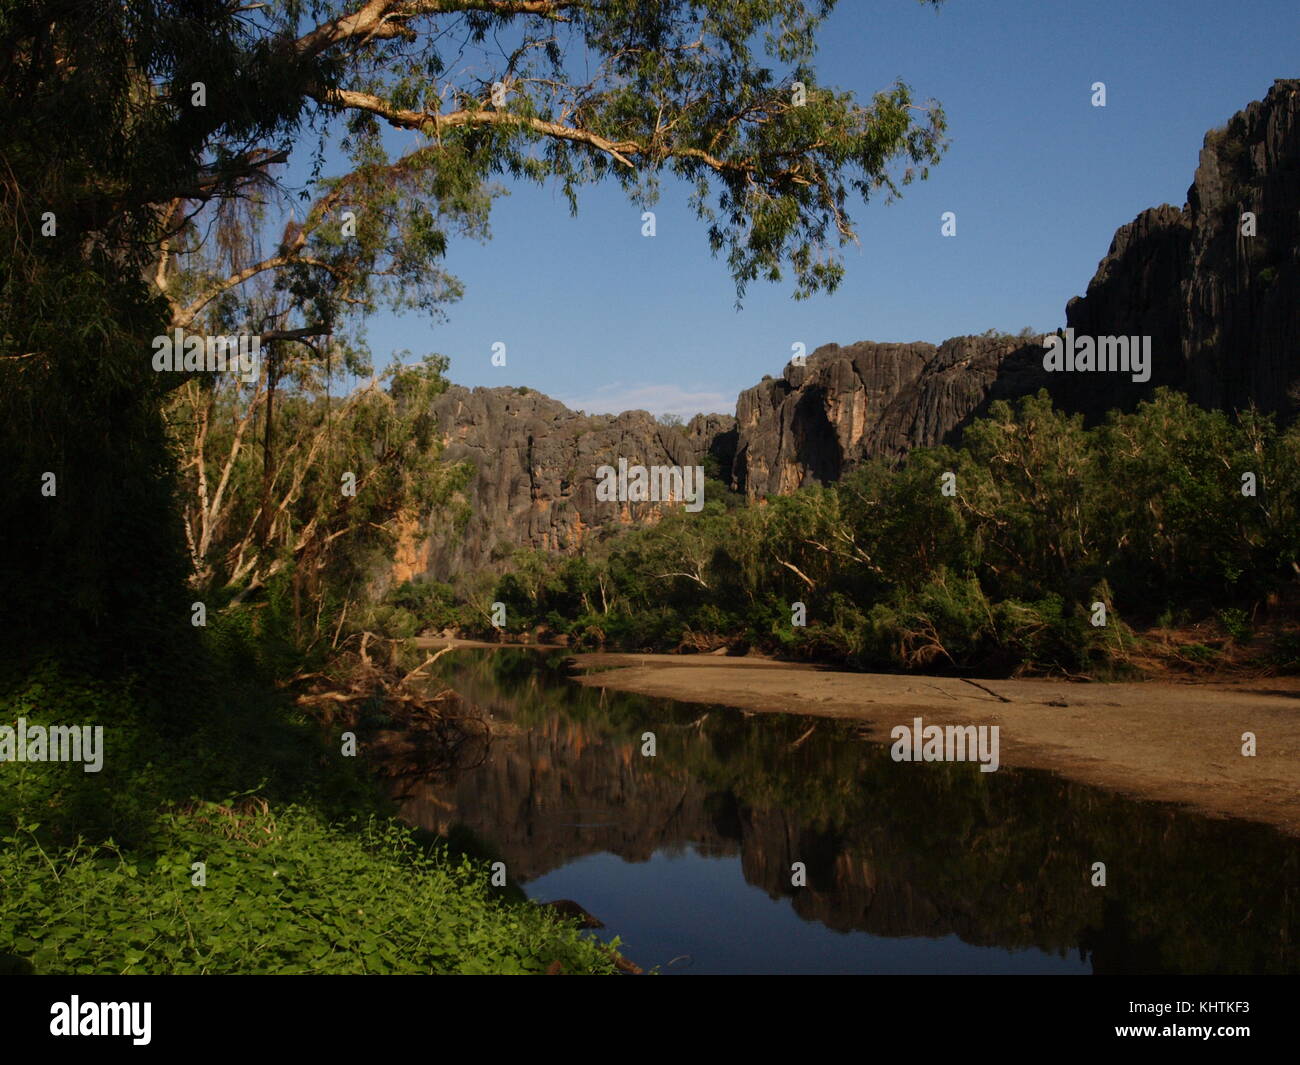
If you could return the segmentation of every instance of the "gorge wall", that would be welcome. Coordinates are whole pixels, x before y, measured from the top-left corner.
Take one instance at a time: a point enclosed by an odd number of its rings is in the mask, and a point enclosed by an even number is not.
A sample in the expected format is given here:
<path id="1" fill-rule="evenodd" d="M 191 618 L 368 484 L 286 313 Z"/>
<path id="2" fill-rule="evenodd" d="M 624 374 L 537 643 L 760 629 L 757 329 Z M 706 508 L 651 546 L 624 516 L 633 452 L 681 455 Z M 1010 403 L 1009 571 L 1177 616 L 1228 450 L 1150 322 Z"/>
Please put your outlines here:
<path id="1" fill-rule="evenodd" d="M 596 499 L 597 467 L 626 458 L 629 464 L 689 466 L 709 465 L 710 469 L 729 471 L 733 417 L 701 414 L 685 426 L 663 425 L 645 410 L 590 417 L 536 391 L 509 387 L 469 389 L 453 385 L 432 404 L 445 445 L 443 457 L 452 462 L 469 462 L 474 471 L 464 499 L 470 504 L 465 524 L 453 526 L 437 513 L 425 540 L 406 568 L 442 579 L 500 562 L 516 546 L 558 552 L 575 552 L 596 532 L 606 527 L 654 520 L 662 504 L 609 502 Z"/>
<path id="2" fill-rule="evenodd" d="M 1079 335 L 1151 337 L 1151 377 L 1141 384 L 1120 373 L 1047 373 L 1043 367 L 1043 339 L 993 335 L 956 337 L 941 343 L 832 343 L 739 394 L 735 417 L 702 414 L 683 427 L 662 426 L 646 411 L 589 417 L 528 389 L 452 387 L 434 403 L 450 459 L 473 462 L 468 525 L 453 530 L 438 518 L 406 568 L 442 578 L 495 563 L 515 545 L 569 553 L 609 527 L 656 519 L 659 503 L 615 504 L 596 500 L 596 467 L 620 458 L 646 465 L 708 465 L 711 474 L 751 498 L 787 493 L 809 483 L 835 480 L 872 457 L 900 457 L 913 448 L 958 441 L 963 428 L 997 399 L 1012 399 L 1046 388 L 1058 406 L 1096 420 L 1112 409 L 1130 409 L 1160 386 L 1177 388 L 1205 407 L 1234 410 L 1253 404 L 1289 422 L 1300 409 L 1300 79 L 1285 79 L 1206 138 L 1185 206 L 1155 206 L 1118 230 L 1084 295 L 1068 301 L 1065 323 Z"/>
<path id="3" fill-rule="evenodd" d="M 1233 410 L 1253 405 L 1289 421 L 1300 408 L 1300 79 L 1277 80 L 1263 101 L 1252 103 L 1220 129 L 1207 134 L 1186 206 L 1151 208 L 1118 230 L 1087 291 L 1066 305 L 1066 323 L 1078 336 L 1150 336 L 1152 375 L 1146 383 L 1116 373 L 1046 373 L 1040 338 L 1030 343 L 1006 337 L 959 337 L 941 343 L 827 345 L 810 355 L 805 367 L 787 366 L 781 378 L 767 379 L 739 396 L 733 486 L 753 497 L 787 492 L 813 481 L 833 480 L 870 457 L 898 457 L 914 447 L 956 442 L 963 427 L 995 400 L 1048 390 L 1057 406 L 1096 420 L 1112 409 L 1131 409 L 1161 385 L 1180 389 L 1205 408 Z"/>
<path id="4" fill-rule="evenodd" d="M 807 483 L 836 480 L 860 463 L 876 456 L 895 458 L 914 448 L 954 440 L 963 426 L 995 400 L 1030 393 L 1050 383 L 1041 366 L 1043 349 L 1038 343 L 1009 338 L 968 336 L 950 339 L 937 347 L 929 343 L 828 345 L 814 351 L 803 366 L 787 365 L 781 378 L 769 378 L 740 394 L 737 405 L 737 439 L 731 487 L 753 497 L 788 493 Z"/>
<path id="5" fill-rule="evenodd" d="M 1145 333 L 1153 335 L 1155 372 L 1147 390 L 1162 383 L 1183 390 L 1197 403 L 1210 408 L 1239 409 L 1251 404 L 1289 420 L 1300 408 L 1300 185 L 1300 79 L 1277 80 L 1263 101 L 1254 102 L 1205 138 L 1193 184 L 1182 210 L 1165 205 L 1147 211 L 1118 231 L 1085 295 L 1067 304 L 1067 323 L 1081 333 Z"/>

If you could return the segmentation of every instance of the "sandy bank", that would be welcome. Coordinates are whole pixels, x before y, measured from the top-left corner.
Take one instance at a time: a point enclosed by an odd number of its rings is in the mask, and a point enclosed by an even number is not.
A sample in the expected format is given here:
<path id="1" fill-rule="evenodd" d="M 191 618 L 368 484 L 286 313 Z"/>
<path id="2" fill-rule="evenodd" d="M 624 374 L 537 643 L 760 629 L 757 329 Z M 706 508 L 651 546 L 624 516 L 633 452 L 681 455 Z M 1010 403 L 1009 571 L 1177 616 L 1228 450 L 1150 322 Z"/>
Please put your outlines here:
<path id="1" fill-rule="evenodd" d="M 412 640 L 415 646 L 424 649 L 455 648 L 480 649 L 517 649 L 550 652 L 564 651 L 564 647 L 554 644 L 529 643 L 505 641 L 487 641 L 472 639 L 464 639 L 457 637 L 421 636 Z"/>
<path id="2" fill-rule="evenodd" d="M 921 716 L 926 724 L 999 724 L 1002 764 L 1052 770 L 1075 780 L 1145 799 L 1181 803 L 1207 814 L 1262 821 L 1300 836 L 1300 678 L 1286 678 L 1193 684 L 1163 683 L 1083 684 L 1046 680 L 979 680 L 974 684 L 953 678 L 848 673 L 758 659 L 708 656 L 581 654 L 575 658 L 587 672 L 579 681 L 587 685 L 762 712 L 788 712 L 847 718 L 865 723 L 873 737 L 888 742 L 890 728 Z M 1257 737 L 1256 757 L 1242 756 L 1242 733 L 1250 731 Z"/>

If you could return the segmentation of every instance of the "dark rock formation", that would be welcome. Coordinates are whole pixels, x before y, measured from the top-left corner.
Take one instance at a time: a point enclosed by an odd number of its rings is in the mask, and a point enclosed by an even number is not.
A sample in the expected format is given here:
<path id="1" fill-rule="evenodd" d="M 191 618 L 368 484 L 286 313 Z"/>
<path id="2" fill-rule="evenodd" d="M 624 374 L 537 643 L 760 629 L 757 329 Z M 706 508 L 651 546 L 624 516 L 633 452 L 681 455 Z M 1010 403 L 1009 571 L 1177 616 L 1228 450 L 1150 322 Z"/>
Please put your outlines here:
<path id="1" fill-rule="evenodd" d="M 733 470 L 733 487 L 752 496 L 788 493 L 807 483 L 835 480 L 866 459 L 877 456 L 898 457 L 913 448 L 953 440 L 968 420 L 995 398 L 1028 393 L 1049 383 L 1041 365 L 1041 346 L 1003 336 L 951 338 L 938 347 L 928 343 L 827 345 L 814 351 L 804 366 L 788 365 L 781 379 L 767 379 L 740 395 L 737 407 L 737 450 Z"/>
<path id="2" fill-rule="evenodd" d="M 872 457 L 898 458 L 915 447 L 958 442 L 963 428 L 998 398 L 1013 399 L 1046 387 L 1057 404 L 1095 421 L 1112 409 L 1130 409 L 1161 385 L 1179 388 L 1206 408 L 1239 409 L 1252 403 L 1289 421 L 1300 408 L 1300 80 L 1278 80 L 1268 94 L 1207 135 L 1186 206 L 1151 208 L 1118 230 L 1085 295 L 1068 302 L 1066 320 L 1079 336 L 1151 336 L 1151 378 L 1143 383 L 1121 373 L 1046 373 L 1040 341 L 993 334 L 929 343 L 862 343 L 819 347 L 807 361 L 740 393 L 735 418 L 702 414 L 683 429 L 661 426 L 644 411 L 589 417 L 528 390 L 451 388 L 435 405 L 451 459 L 470 459 L 478 469 L 469 493 L 472 516 L 464 531 L 436 530 L 410 568 L 443 576 L 485 564 L 516 544 L 567 552 L 614 524 L 654 519 L 659 505 L 598 503 L 595 498 L 595 467 L 622 458 L 648 465 L 709 465 L 710 473 L 751 497 L 788 493 L 810 482 L 833 481 Z M 1255 213 L 1255 236 L 1243 234 L 1243 212 Z"/>
<path id="3" fill-rule="evenodd" d="M 635 465 L 712 466 L 722 477 L 729 474 L 732 450 L 728 442 L 735 420 L 725 415 L 700 415 L 683 427 L 662 425 L 644 410 L 588 417 L 538 392 L 506 387 L 468 389 L 454 385 L 436 400 L 433 407 L 445 445 L 444 458 L 453 462 L 468 461 L 475 469 L 466 493 L 470 505 L 467 524 L 457 528 L 435 524 L 419 554 L 419 568 L 441 579 L 497 562 L 517 546 L 569 553 L 609 526 L 654 520 L 663 503 L 607 503 L 596 499 L 597 468 L 604 464 L 615 465 L 620 457 Z"/>
<path id="4" fill-rule="evenodd" d="M 1110 396 L 1102 389 L 1080 398 L 1080 408 L 1093 415 L 1105 404 L 1128 407 L 1160 383 L 1183 390 L 1201 406 L 1234 410 L 1251 404 L 1290 419 L 1300 406 L 1295 384 L 1300 375 L 1300 79 L 1277 80 L 1263 101 L 1253 102 L 1221 128 L 1207 134 L 1186 205 L 1180 210 L 1167 205 L 1147 211 L 1118 231 L 1086 294 L 1067 305 L 1067 322 L 1081 334 L 1150 335 L 1153 339 L 1152 382 Z M 1245 235 L 1244 213 L 1255 215 L 1255 236 Z"/>
<path id="5" fill-rule="evenodd" d="M 1073 298 L 1066 307 L 1067 323 L 1080 335 L 1150 336 L 1152 340 L 1151 381 L 1116 380 L 1108 375 L 1073 374 L 1072 406 L 1094 418 L 1112 407 L 1129 409 L 1160 386 L 1179 386 L 1183 380 L 1179 343 L 1178 291 L 1188 258 L 1189 227 L 1183 213 L 1169 204 L 1147 210 L 1118 230 L 1084 297 Z"/>
<path id="6" fill-rule="evenodd" d="M 1151 378 L 1143 383 L 1119 373 L 1045 373 L 1041 346 L 1000 337 L 959 337 L 935 347 L 925 343 L 828 345 L 815 351 L 805 367 L 787 366 L 782 379 L 768 379 L 741 394 L 737 409 L 738 442 L 732 485 L 752 497 L 785 493 L 811 482 L 834 480 L 872 456 L 897 457 L 915 447 L 957 442 L 964 426 L 997 398 L 1013 398 L 1047 388 L 1057 405 L 1096 421 L 1111 409 L 1131 409 L 1161 385 L 1178 388 L 1205 407 L 1234 410 L 1253 404 L 1289 420 L 1300 407 L 1300 80 L 1277 80 L 1268 94 L 1207 135 L 1186 207 L 1151 208 L 1118 230 L 1085 295 L 1066 306 L 1067 323 L 1080 336 L 1151 336 Z M 1256 236 L 1243 236 L 1243 211 L 1255 214 Z"/>

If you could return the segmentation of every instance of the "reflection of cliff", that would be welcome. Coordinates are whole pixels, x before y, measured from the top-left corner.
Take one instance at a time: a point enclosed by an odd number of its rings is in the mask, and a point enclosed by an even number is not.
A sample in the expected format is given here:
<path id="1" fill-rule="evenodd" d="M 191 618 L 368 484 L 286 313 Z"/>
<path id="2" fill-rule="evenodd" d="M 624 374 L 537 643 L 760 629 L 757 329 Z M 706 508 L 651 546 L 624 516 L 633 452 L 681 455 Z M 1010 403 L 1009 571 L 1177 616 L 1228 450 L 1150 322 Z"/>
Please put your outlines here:
<path id="1" fill-rule="evenodd" d="M 646 861 L 658 850 L 695 842 L 735 854 L 735 844 L 725 845 L 712 827 L 704 788 L 688 777 L 648 771 L 636 744 L 608 745 L 581 724 L 566 724 L 554 719 L 538 729 L 495 739 L 489 767 L 449 784 L 434 782 L 413 790 L 402 806 L 402 817 L 415 825 L 447 835 L 455 824 L 468 827 L 503 857 L 512 878 L 528 881 L 586 855 L 609 851 L 631 861 Z"/>
<path id="2" fill-rule="evenodd" d="M 774 898 L 788 897 L 799 916 L 840 931 L 860 930 L 887 936 L 942 936 L 956 933 L 969 942 L 992 946 L 1001 942 L 1001 931 L 987 927 L 987 913 L 973 898 L 932 897 L 933 881 L 910 855 L 907 840 L 882 839 L 878 848 L 889 855 L 887 875 L 860 842 L 833 828 L 813 827 L 803 818 L 778 808 L 754 808 L 739 802 L 731 791 L 714 791 L 689 773 L 667 767 L 683 762 L 673 746 L 651 765 L 632 741 L 610 741 L 588 725 L 553 718 L 533 729 L 496 738 L 488 767 L 450 782 L 430 781 L 409 791 L 401 816 L 422 828 L 448 836 L 456 826 L 468 828 L 506 862 L 511 877 L 526 882 L 587 855 L 608 851 L 628 861 L 646 861 L 656 852 L 691 845 L 708 854 L 739 855 L 745 879 Z M 806 864 L 809 884 L 798 890 L 791 886 L 791 866 L 796 860 Z M 709 737 L 687 730 L 673 738 L 693 746 L 710 746 Z M 1024 897 L 1027 918 L 1036 896 Z M 1038 946 L 1073 946 L 1069 941 Z"/>
<path id="3" fill-rule="evenodd" d="M 610 852 L 632 862 L 689 845 L 709 854 L 739 855 L 745 880 L 774 898 L 788 898 L 799 916 L 840 931 L 860 930 L 887 937 L 956 935 L 970 944 L 1062 952 L 1085 946 L 1099 971 L 1296 971 L 1296 902 L 1287 888 L 1300 875 L 1300 847 L 1266 829 L 1187 817 L 1167 808 L 1144 806 L 1038 773 L 979 774 L 972 766 L 899 766 L 880 748 L 859 741 L 846 723 L 702 710 L 549 681 L 499 655 L 490 669 L 480 662 L 455 683 L 508 727 L 494 741 L 488 765 L 457 778 L 424 781 L 408 793 L 402 812 L 411 822 L 443 834 L 467 826 L 505 861 L 511 876 L 525 882 L 591 853 Z M 1090 863 L 1106 860 L 1112 886 L 1096 890 L 1086 882 Z M 646 728 L 657 733 L 658 757 L 642 758 L 639 738 Z M 791 864 L 807 865 L 807 887 L 791 887 Z"/>

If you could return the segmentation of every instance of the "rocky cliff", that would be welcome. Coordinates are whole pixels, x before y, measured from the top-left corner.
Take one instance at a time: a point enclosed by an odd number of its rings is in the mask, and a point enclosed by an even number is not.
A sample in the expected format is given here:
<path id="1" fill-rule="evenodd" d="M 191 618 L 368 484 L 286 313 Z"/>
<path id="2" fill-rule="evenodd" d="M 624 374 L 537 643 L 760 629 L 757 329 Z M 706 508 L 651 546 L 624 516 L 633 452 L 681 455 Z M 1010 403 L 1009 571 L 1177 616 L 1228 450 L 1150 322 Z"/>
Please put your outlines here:
<path id="1" fill-rule="evenodd" d="M 733 417 L 701 414 L 685 426 L 663 425 L 645 411 L 588 416 L 533 390 L 507 387 L 468 389 L 454 385 L 436 400 L 433 408 L 445 445 L 443 457 L 452 462 L 468 462 L 474 470 L 464 497 L 469 504 L 467 521 L 456 528 L 436 521 L 418 554 L 421 568 L 440 579 L 495 563 L 516 546 L 571 553 L 603 528 L 655 519 L 664 505 L 656 502 L 607 503 L 596 498 L 597 468 L 623 458 L 633 465 L 705 466 L 725 478 L 729 475 Z"/>
<path id="2" fill-rule="evenodd" d="M 1152 335 L 1155 371 L 1147 390 L 1163 383 L 1184 390 L 1198 405 L 1237 410 L 1251 404 L 1290 419 L 1300 407 L 1300 245 L 1300 79 L 1277 80 L 1263 100 L 1252 103 L 1220 129 L 1207 133 L 1186 205 L 1181 210 L 1167 205 L 1149 210 L 1118 231 L 1085 295 L 1067 305 L 1067 323 L 1082 333 Z M 1093 396 L 1091 407 L 1105 399 Z"/>
<path id="3" fill-rule="evenodd" d="M 608 504 L 595 499 L 595 467 L 621 458 L 647 465 L 709 465 L 711 472 L 751 498 L 790 492 L 807 483 L 834 480 L 874 456 L 896 458 L 917 447 L 958 441 L 963 428 L 993 401 L 1048 389 L 1058 405 L 1096 419 L 1112 408 L 1130 409 L 1160 385 L 1178 387 L 1207 408 L 1240 409 L 1252 403 L 1289 420 L 1300 410 L 1300 80 L 1277 80 L 1268 94 L 1207 135 L 1185 207 L 1156 206 L 1118 230 L 1085 293 L 1066 306 L 1066 322 L 1078 335 L 1151 337 L 1151 376 L 1145 383 L 1119 373 L 1046 373 L 1041 339 L 989 334 L 929 343 L 861 343 L 820 347 L 805 361 L 740 393 L 735 416 L 701 415 L 684 428 L 662 426 L 643 410 L 590 418 L 529 390 L 451 388 L 434 409 L 448 443 L 447 457 L 474 462 L 470 524 L 462 530 L 435 529 L 418 554 L 420 568 L 443 577 L 491 562 L 512 545 L 571 552 L 603 528 L 655 518 L 658 504 Z"/>
<path id="4" fill-rule="evenodd" d="M 1161 385 L 1179 388 L 1204 407 L 1233 410 L 1253 404 L 1289 420 L 1300 408 L 1300 80 L 1277 80 L 1268 94 L 1207 135 L 1186 206 L 1151 208 L 1118 230 L 1085 294 L 1066 305 L 1066 322 L 1078 335 L 1151 337 L 1151 377 L 1140 384 L 1124 373 L 1045 373 L 1040 339 L 1019 342 L 1005 337 L 958 337 L 936 347 L 925 343 L 828 345 L 815 351 L 804 367 L 787 366 L 782 377 L 763 381 L 739 396 L 733 486 L 753 497 L 788 492 L 812 481 L 833 480 L 872 456 L 896 457 L 915 447 L 958 441 L 962 428 L 993 401 L 1047 389 L 1058 406 L 1098 419 L 1111 409 L 1130 409 Z"/>
<path id="5" fill-rule="evenodd" d="M 835 480 L 864 460 L 876 456 L 897 457 L 914 448 L 955 439 L 961 428 L 996 398 L 1025 394 L 1050 383 L 1042 369 L 1042 350 L 1037 341 L 985 336 L 952 338 L 937 347 L 929 343 L 828 345 L 815 350 L 803 366 L 788 365 L 780 379 L 767 379 L 742 393 L 738 398 L 733 488 L 754 497 L 787 493 L 811 482 Z"/>

